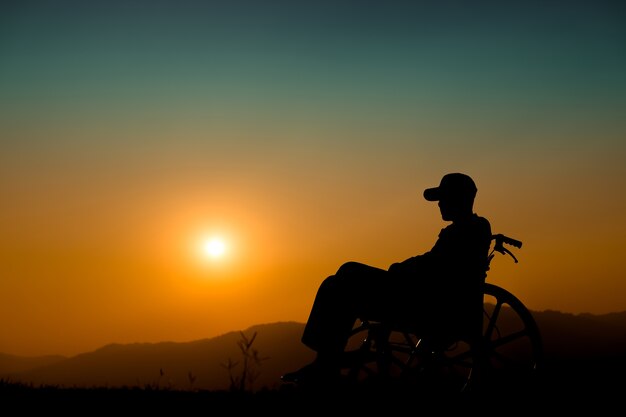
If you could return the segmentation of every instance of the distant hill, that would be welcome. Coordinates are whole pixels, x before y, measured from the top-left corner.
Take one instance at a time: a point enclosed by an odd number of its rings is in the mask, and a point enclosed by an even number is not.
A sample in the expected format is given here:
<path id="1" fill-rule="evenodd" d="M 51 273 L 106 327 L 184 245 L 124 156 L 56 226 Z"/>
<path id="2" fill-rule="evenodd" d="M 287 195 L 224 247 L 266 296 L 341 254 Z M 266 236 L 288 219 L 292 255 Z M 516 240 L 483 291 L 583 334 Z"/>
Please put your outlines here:
<path id="1" fill-rule="evenodd" d="M 577 315 L 549 310 L 541 312 L 532 312 L 542 333 L 545 356 L 545 367 L 546 383 L 554 391 L 587 393 L 591 392 L 620 394 L 626 390 L 626 321 L 626 312 L 595 315 L 586 313 Z M 605 397 L 608 401 L 614 397 Z"/>
<path id="2" fill-rule="evenodd" d="M 577 315 L 550 310 L 540 312 L 532 312 L 542 332 L 545 352 L 548 358 L 565 360 L 574 359 L 589 359 L 602 357 L 607 358 L 618 358 L 626 356 L 626 312 L 595 315 L 585 313 Z"/>
<path id="3" fill-rule="evenodd" d="M 21 369 L 16 365 L 25 359 L 14 357 L 15 363 L 0 363 L 0 377 L 11 381 L 68 387 L 117 387 L 146 386 L 181 389 L 193 388 L 200 389 L 228 389 L 230 382 L 228 370 L 223 366 L 228 360 L 239 361 L 242 356 L 237 344 L 241 337 L 239 330 L 212 338 L 183 343 L 165 342 L 159 343 L 111 344 L 91 352 L 56 361 L 42 362 L 41 366 Z M 254 387 L 272 387 L 280 383 L 280 375 L 288 370 L 295 369 L 313 358 L 313 352 L 299 343 L 303 325 L 295 322 L 281 322 L 271 324 L 254 326 L 242 332 L 248 337 L 258 333 L 252 347 L 259 351 L 259 356 L 267 359 L 262 362 L 260 375 Z M 233 375 L 239 375 L 241 364 L 233 369 Z M 190 374 L 195 381 L 191 383 Z"/>
<path id="4" fill-rule="evenodd" d="M 0 375 L 3 375 L 19 373 L 51 365 L 66 360 L 67 358 L 63 356 L 55 355 L 35 357 L 23 357 L 0 353 Z"/>
<path id="5" fill-rule="evenodd" d="M 229 371 L 223 366 L 228 360 L 239 361 L 242 355 L 237 344 L 242 338 L 238 330 L 217 337 L 184 343 L 165 342 L 161 343 L 117 344 L 108 345 L 94 351 L 67 358 L 59 357 L 24 358 L 0 354 L 0 378 L 12 381 L 68 387 L 121 387 L 146 386 L 182 389 L 192 388 L 214 390 L 229 388 Z M 548 310 L 533 313 L 542 334 L 546 360 L 546 369 L 561 383 L 578 383 L 587 378 L 612 373 L 626 373 L 626 312 L 601 315 L 581 314 L 577 315 Z M 248 338 L 257 333 L 253 346 L 264 359 L 254 387 L 277 388 L 280 384 L 280 374 L 293 370 L 312 360 L 314 354 L 299 341 L 305 324 L 294 322 L 279 322 L 254 326 L 242 331 Z M 234 376 L 239 373 L 241 364 L 233 369 Z"/>

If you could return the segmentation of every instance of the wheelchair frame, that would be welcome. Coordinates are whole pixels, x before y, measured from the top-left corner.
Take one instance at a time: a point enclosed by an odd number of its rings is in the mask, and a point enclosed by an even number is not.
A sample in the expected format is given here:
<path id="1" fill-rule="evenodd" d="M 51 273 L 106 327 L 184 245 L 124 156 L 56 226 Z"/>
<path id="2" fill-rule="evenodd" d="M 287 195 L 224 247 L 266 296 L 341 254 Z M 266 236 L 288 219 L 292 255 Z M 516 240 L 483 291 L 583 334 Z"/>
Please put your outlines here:
<path id="1" fill-rule="evenodd" d="M 342 372 L 349 381 L 359 384 L 401 383 L 405 386 L 417 386 L 430 391 L 462 392 L 492 390 L 517 389 L 532 386 L 542 367 L 543 348 L 541 334 L 532 314 L 516 296 L 502 287 L 489 283 L 483 282 L 482 328 L 464 335 L 452 334 L 445 338 L 428 336 L 408 327 L 385 322 L 359 321 L 353 329 L 345 351 Z M 517 258 L 503 244 L 521 248 L 522 242 L 497 233 L 491 237 L 495 243 L 488 256 L 488 268 L 496 252 L 510 255 L 517 264 Z"/>

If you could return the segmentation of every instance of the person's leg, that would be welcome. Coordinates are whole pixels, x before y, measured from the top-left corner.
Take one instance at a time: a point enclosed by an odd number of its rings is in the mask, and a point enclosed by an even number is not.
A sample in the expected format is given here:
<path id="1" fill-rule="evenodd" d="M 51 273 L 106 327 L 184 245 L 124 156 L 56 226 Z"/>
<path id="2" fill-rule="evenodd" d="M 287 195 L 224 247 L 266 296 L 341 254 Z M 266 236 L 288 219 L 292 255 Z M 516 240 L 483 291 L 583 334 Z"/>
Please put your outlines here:
<path id="1" fill-rule="evenodd" d="M 302 341 L 305 345 L 318 352 L 343 352 L 349 333 L 357 318 L 364 315 L 370 317 L 382 314 L 388 301 L 387 292 L 387 271 L 357 262 L 349 262 L 342 265 L 335 274 L 325 279 L 319 288 L 303 333 Z"/>
<path id="2" fill-rule="evenodd" d="M 315 361 L 300 370 L 283 376 L 283 380 L 294 381 L 310 378 L 316 378 L 321 374 L 325 377 L 339 370 L 338 361 L 344 349 L 351 330 L 357 318 L 364 315 L 369 316 L 383 314 L 388 302 L 387 271 L 356 262 L 349 262 L 342 265 L 334 275 L 330 276 L 323 281 L 319 288 L 301 339 L 304 344 L 317 352 L 317 357 Z"/>

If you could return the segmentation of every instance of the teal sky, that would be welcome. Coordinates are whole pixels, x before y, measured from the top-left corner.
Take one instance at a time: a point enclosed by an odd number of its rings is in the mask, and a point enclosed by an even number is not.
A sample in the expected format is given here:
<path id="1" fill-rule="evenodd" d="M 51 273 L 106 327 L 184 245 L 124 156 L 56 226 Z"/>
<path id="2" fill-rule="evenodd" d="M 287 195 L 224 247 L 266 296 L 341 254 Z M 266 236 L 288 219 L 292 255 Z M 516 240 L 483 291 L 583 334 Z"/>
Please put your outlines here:
<path id="1" fill-rule="evenodd" d="M 189 340 L 269 321 L 306 319 L 317 285 L 346 259 L 385 266 L 430 248 L 443 224 L 435 207 L 421 199 L 422 189 L 435 185 L 446 172 L 465 171 L 478 183 L 477 211 L 490 219 L 494 229 L 525 241 L 518 266 L 502 260 L 504 278 L 493 277 L 535 309 L 601 313 L 626 310 L 626 267 L 620 262 L 626 225 L 626 5 L 619 1 L 190 1 L 5 1 L 0 4 L 0 271 L 0 317 L 21 317 L 2 326 L 11 336 L 0 336 L 0 353 L 75 353 L 113 341 Z M 182 247 L 193 231 L 218 226 L 239 236 L 238 267 L 227 273 L 212 270 L 201 284 Z M 231 276 L 232 288 L 225 284 L 220 274 Z"/>
<path id="2" fill-rule="evenodd" d="M 484 140 L 499 141 L 516 124 L 575 132 L 592 127 L 585 121 L 592 119 L 609 131 L 620 125 L 624 108 L 625 31 L 623 6 L 616 2 L 474 2 L 471 6 L 462 2 L 299 2 L 273 1 L 195 2 L 191 1 L 62 2 L 10 2 L 2 8 L 1 66 L 4 125 L 18 128 L 31 122 L 86 124 L 94 123 L 119 124 L 145 123 L 150 118 L 173 123 L 207 123 L 207 112 L 213 123 L 306 123 L 351 129 L 356 125 L 382 124 L 408 129 L 423 126 L 438 129 L 452 125 L 501 129 L 490 135 L 481 131 Z"/>

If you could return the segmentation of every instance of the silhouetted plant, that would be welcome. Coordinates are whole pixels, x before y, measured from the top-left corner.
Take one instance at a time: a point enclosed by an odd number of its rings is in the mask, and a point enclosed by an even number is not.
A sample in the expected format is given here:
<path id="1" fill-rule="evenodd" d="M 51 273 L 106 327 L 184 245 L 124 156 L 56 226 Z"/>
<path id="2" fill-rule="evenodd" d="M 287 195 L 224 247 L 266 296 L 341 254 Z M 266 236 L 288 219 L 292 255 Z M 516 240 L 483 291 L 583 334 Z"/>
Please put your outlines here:
<path id="1" fill-rule="evenodd" d="M 228 370 L 230 381 L 230 387 L 231 391 L 237 391 L 244 392 L 253 390 L 253 386 L 260 374 L 260 366 L 263 361 L 269 359 L 269 357 L 260 357 L 258 351 L 252 347 L 257 335 L 257 331 L 249 338 L 242 332 L 240 332 L 241 339 L 236 342 L 243 356 L 241 371 L 238 375 L 235 375 L 235 369 L 241 363 L 238 361 L 234 361 L 230 358 L 223 366 Z"/>
<path id="2" fill-rule="evenodd" d="M 159 377 L 152 383 L 148 383 L 144 384 L 144 390 L 172 390 L 174 386 L 171 379 L 167 377 L 166 385 L 162 387 L 162 379 L 166 378 L 166 374 L 162 367 L 159 370 Z M 139 380 L 137 385 L 140 385 Z"/>
<path id="3" fill-rule="evenodd" d="M 192 391 L 193 391 L 193 386 L 197 378 L 196 374 L 195 376 L 191 371 L 188 372 L 189 390 Z"/>

